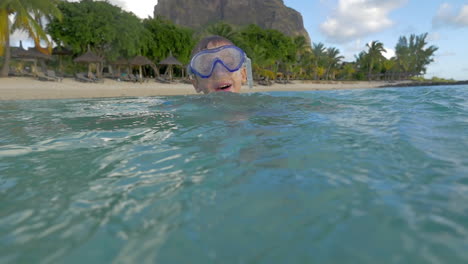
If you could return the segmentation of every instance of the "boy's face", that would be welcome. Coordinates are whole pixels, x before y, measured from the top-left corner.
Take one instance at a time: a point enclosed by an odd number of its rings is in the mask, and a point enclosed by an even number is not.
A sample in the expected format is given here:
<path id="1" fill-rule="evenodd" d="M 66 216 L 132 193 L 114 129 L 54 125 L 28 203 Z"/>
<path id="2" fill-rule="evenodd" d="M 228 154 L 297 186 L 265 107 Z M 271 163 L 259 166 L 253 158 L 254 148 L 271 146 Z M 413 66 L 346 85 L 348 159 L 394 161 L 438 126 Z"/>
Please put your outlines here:
<path id="1" fill-rule="evenodd" d="M 243 83 L 247 82 L 247 75 L 246 70 L 244 67 L 234 72 L 229 72 L 225 67 L 218 63 L 215 67 L 212 74 L 209 78 L 202 78 L 196 74 L 192 82 L 197 92 L 202 92 L 206 94 L 214 92 L 232 92 L 239 93 L 241 89 Z M 231 44 L 222 42 L 220 43 L 210 43 L 207 45 L 207 49 L 213 49 Z"/>

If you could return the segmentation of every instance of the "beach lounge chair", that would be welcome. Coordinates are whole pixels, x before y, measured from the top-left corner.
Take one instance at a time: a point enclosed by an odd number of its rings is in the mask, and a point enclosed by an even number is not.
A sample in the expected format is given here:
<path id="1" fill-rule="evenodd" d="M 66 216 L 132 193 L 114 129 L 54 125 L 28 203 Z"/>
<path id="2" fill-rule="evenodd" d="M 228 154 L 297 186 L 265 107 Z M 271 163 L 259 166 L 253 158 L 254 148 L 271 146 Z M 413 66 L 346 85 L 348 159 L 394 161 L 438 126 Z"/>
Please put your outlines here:
<path id="1" fill-rule="evenodd" d="M 53 78 L 50 77 L 46 75 L 42 72 L 39 72 L 39 70 L 36 74 L 37 79 L 43 81 L 58 81 L 57 79 Z"/>
<path id="2" fill-rule="evenodd" d="M 54 70 L 47 70 L 47 74 L 46 74 L 48 77 L 56 79 L 56 81 L 60 81 L 60 82 L 64 79 L 61 77 L 57 76 Z"/>
<path id="3" fill-rule="evenodd" d="M 111 75 L 107 76 L 107 78 L 119 81 L 121 81 L 121 74 L 115 73 L 113 74 L 109 74 Z"/>
<path id="4" fill-rule="evenodd" d="M 104 82 L 104 79 L 96 77 L 93 73 L 89 73 L 88 76 L 88 78 L 94 81 L 95 82 L 100 82 L 100 83 Z"/>
<path id="5" fill-rule="evenodd" d="M 259 86 L 260 85 L 266 86 L 270 86 L 274 83 L 267 78 L 264 78 L 258 81 Z"/>
<path id="6" fill-rule="evenodd" d="M 131 81 L 130 78 L 129 78 L 127 73 L 122 73 L 118 76 L 117 80 L 120 81 L 124 81 L 128 82 L 126 81 Z"/>
<path id="7" fill-rule="evenodd" d="M 124 77 L 123 74 L 119 73 L 115 73 L 114 76 L 115 80 L 120 81 L 122 81 L 123 77 Z"/>
<path id="8" fill-rule="evenodd" d="M 282 84 L 291 84 L 291 82 L 286 79 L 282 78 L 278 78 L 280 79 L 276 79 L 275 82 L 275 83 Z"/>
<path id="9" fill-rule="evenodd" d="M 172 82 L 169 80 L 169 79 L 161 77 L 156 77 L 156 82 L 164 83 L 168 84 Z"/>
<path id="10" fill-rule="evenodd" d="M 37 76 L 36 74 L 29 71 L 25 69 L 21 68 L 10 68 L 9 74 L 10 76 L 25 77 L 32 77 L 36 78 Z"/>
<path id="11" fill-rule="evenodd" d="M 136 82 L 138 81 L 138 79 L 134 74 L 130 73 L 126 76 L 128 76 L 129 81 Z"/>
<path id="12" fill-rule="evenodd" d="M 188 84 L 192 84 L 192 80 L 191 82 L 190 78 L 186 77 L 188 78 L 184 78 L 179 81 L 181 83 Z"/>
<path id="13" fill-rule="evenodd" d="M 150 81 L 149 80 L 149 79 L 144 77 L 140 78 L 139 75 L 134 76 L 136 77 L 137 81 L 141 83 L 146 82 Z"/>
<path id="14" fill-rule="evenodd" d="M 77 81 L 90 83 L 93 82 L 95 81 L 91 79 L 90 79 L 85 76 L 85 73 L 76 73 L 75 78 Z"/>
<path id="15" fill-rule="evenodd" d="M 122 81 L 129 82 L 136 82 L 136 77 L 132 74 L 123 73 L 121 74 L 119 79 Z"/>
<path id="16" fill-rule="evenodd" d="M 8 75 L 11 76 L 22 76 L 21 72 L 19 71 L 18 70 L 18 69 L 14 67 L 10 67 L 9 70 L 9 71 Z"/>
<path id="17" fill-rule="evenodd" d="M 113 74 L 113 73 L 106 72 L 105 74 L 104 72 L 102 77 L 105 78 L 117 80 L 118 76 L 117 74 Z"/>

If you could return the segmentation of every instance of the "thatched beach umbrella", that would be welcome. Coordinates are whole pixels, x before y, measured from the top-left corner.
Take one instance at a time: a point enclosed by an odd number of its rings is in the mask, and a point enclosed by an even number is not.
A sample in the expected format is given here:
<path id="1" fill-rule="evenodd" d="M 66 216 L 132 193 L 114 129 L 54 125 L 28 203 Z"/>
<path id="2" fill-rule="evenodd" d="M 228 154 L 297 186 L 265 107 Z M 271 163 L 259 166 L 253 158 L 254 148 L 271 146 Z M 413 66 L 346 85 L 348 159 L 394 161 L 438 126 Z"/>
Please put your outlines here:
<path id="1" fill-rule="evenodd" d="M 27 50 L 24 49 L 22 43 L 22 41 L 20 41 L 20 46 L 18 47 L 11 47 L 11 57 L 14 58 L 19 58 L 17 59 L 25 58 L 28 54 Z"/>
<path id="2" fill-rule="evenodd" d="M 47 70 L 46 66 L 44 62 L 46 60 L 51 60 L 52 58 L 52 56 L 48 54 L 45 54 L 40 51 L 35 47 L 31 48 L 30 47 L 27 51 L 27 56 L 35 60 L 35 61 L 34 65 L 36 70 L 37 66 L 37 61 L 41 59 L 41 63 L 42 69 L 44 72 Z"/>
<path id="3" fill-rule="evenodd" d="M 162 60 L 159 64 L 164 65 L 168 65 L 168 69 L 167 69 L 166 73 L 169 72 L 169 77 L 172 82 L 172 77 L 173 73 L 172 71 L 173 65 L 179 65 L 179 66 L 183 65 L 182 63 L 173 56 L 172 57 L 172 52 L 166 59 Z"/>
<path id="4" fill-rule="evenodd" d="M 55 55 L 59 57 L 59 68 L 61 72 L 63 72 L 62 61 L 62 56 L 69 56 L 73 55 L 73 54 L 72 50 L 66 48 L 61 46 L 57 46 L 52 49 L 52 55 Z"/>
<path id="5" fill-rule="evenodd" d="M 103 59 L 94 53 L 90 51 L 89 51 L 74 59 L 74 62 L 81 63 L 88 63 L 88 76 L 91 75 L 91 64 L 94 63 L 102 63 L 103 61 Z"/>
<path id="6" fill-rule="evenodd" d="M 52 56 L 47 54 L 45 54 L 41 52 L 37 49 L 34 47 L 32 48 L 28 48 L 27 53 L 27 57 L 35 59 L 51 60 L 52 58 Z"/>
<path id="7" fill-rule="evenodd" d="M 89 51 L 74 59 L 74 62 L 85 63 L 99 63 L 103 61 L 104 60 L 93 52 L 91 51 Z"/>
<path id="8" fill-rule="evenodd" d="M 48 60 L 52 59 L 51 55 L 42 53 L 42 52 L 37 49 L 36 47 L 30 48 L 27 50 L 23 48 L 22 41 L 20 41 L 20 46 L 17 48 L 12 48 L 11 53 L 12 51 L 12 57 L 18 58 L 21 59 L 21 58 L 28 59 L 41 59 Z"/>
<path id="9" fill-rule="evenodd" d="M 34 69 L 36 68 L 37 60 L 33 58 L 30 57 L 28 52 L 27 50 L 23 48 L 22 41 L 20 41 L 20 46 L 18 47 L 11 47 L 10 52 L 11 50 L 11 58 L 14 59 L 22 61 L 31 62 L 34 64 Z"/>
<path id="10" fill-rule="evenodd" d="M 28 50 L 25 50 L 22 45 L 22 43 L 20 40 L 20 47 L 11 50 L 12 54 L 12 58 L 15 58 L 19 60 L 33 62 L 34 65 L 33 70 L 33 74 L 36 70 L 37 66 L 37 61 L 40 60 L 49 60 L 53 58 L 49 55 L 41 52 L 35 47 L 31 48 L 28 48 Z"/>
<path id="11" fill-rule="evenodd" d="M 118 75 L 120 76 L 120 67 L 123 66 L 127 66 L 127 70 L 129 71 L 128 67 L 130 63 L 128 59 L 121 57 L 115 61 L 111 63 L 110 64 L 114 66 L 117 66 Z"/>
<path id="12" fill-rule="evenodd" d="M 139 66 L 139 74 L 141 80 L 142 78 L 142 66 L 146 65 L 150 65 L 154 63 L 146 57 L 144 56 L 137 56 L 131 60 L 130 63 L 130 64 L 135 66 Z"/>

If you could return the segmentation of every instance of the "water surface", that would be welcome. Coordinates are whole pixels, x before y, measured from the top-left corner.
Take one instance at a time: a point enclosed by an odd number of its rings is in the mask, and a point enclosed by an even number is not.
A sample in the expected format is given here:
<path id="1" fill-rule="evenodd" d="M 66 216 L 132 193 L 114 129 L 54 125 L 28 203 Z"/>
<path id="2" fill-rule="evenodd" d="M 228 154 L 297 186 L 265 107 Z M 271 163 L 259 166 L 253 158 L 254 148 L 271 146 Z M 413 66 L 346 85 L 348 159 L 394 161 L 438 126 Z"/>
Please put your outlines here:
<path id="1" fill-rule="evenodd" d="M 289 92 L 256 94 L 74 100 L 0 101 L 0 263 L 373 263 L 468 263 L 468 86 L 448 86 L 317 92 Z"/>

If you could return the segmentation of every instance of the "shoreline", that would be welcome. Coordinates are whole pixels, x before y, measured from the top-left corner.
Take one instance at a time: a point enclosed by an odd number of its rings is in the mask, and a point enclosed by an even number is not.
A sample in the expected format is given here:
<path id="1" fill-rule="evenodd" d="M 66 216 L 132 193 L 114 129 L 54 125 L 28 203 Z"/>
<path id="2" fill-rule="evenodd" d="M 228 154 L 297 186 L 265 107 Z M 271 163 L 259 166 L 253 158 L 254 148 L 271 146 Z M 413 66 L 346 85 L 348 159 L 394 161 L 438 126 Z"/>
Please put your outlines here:
<path id="1" fill-rule="evenodd" d="M 71 78 L 66 78 L 61 82 L 51 82 L 41 81 L 28 77 L 10 77 L 6 78 L 0 78 L 0 101 L 13 100 L 34 100 L 57 99 L 111 98 L 120 97 L 137 97 L 160 96 L 191 95 L 197 94 L 191 84 L 178 83 L 166 84 L 155 82 L 154 80 L 144 83 L 121 82 L 109 79 L 105 79 L 104 83 L 85 83 L 79 82 Z M 299 81 L 295 80 L 288 84 L 279 84 L 275 83 L 270 86 L 255 85 L 252 90 L 245 86 L 242 89 L 242 93 L 263 92 L 306 91 L 339 90 L 360 89 L 371 89 L 389 87 L 397 87 L 418 86 L 417 83 L 408 81 L 398 82 L 372 81 Z M 458 82 L 461 84 L 468 84 L 468 81 Z M 425 83 L 421 85 L 432 85 Z M 453 85 L 445 83 L 442 85 Z"/>
<path id="2" fill-rule="evenodd" d="M 382 88 L 388 88 L 407 87 L 411 87 L 430 86 L 436 86 L 455 85 L 468 85 L 468 80 L 464 81 L 444 82 L 418 82 L 414 81 L 414 82 L 403 83 L 389 84 L 385 86 L 381 87 Z"/>

